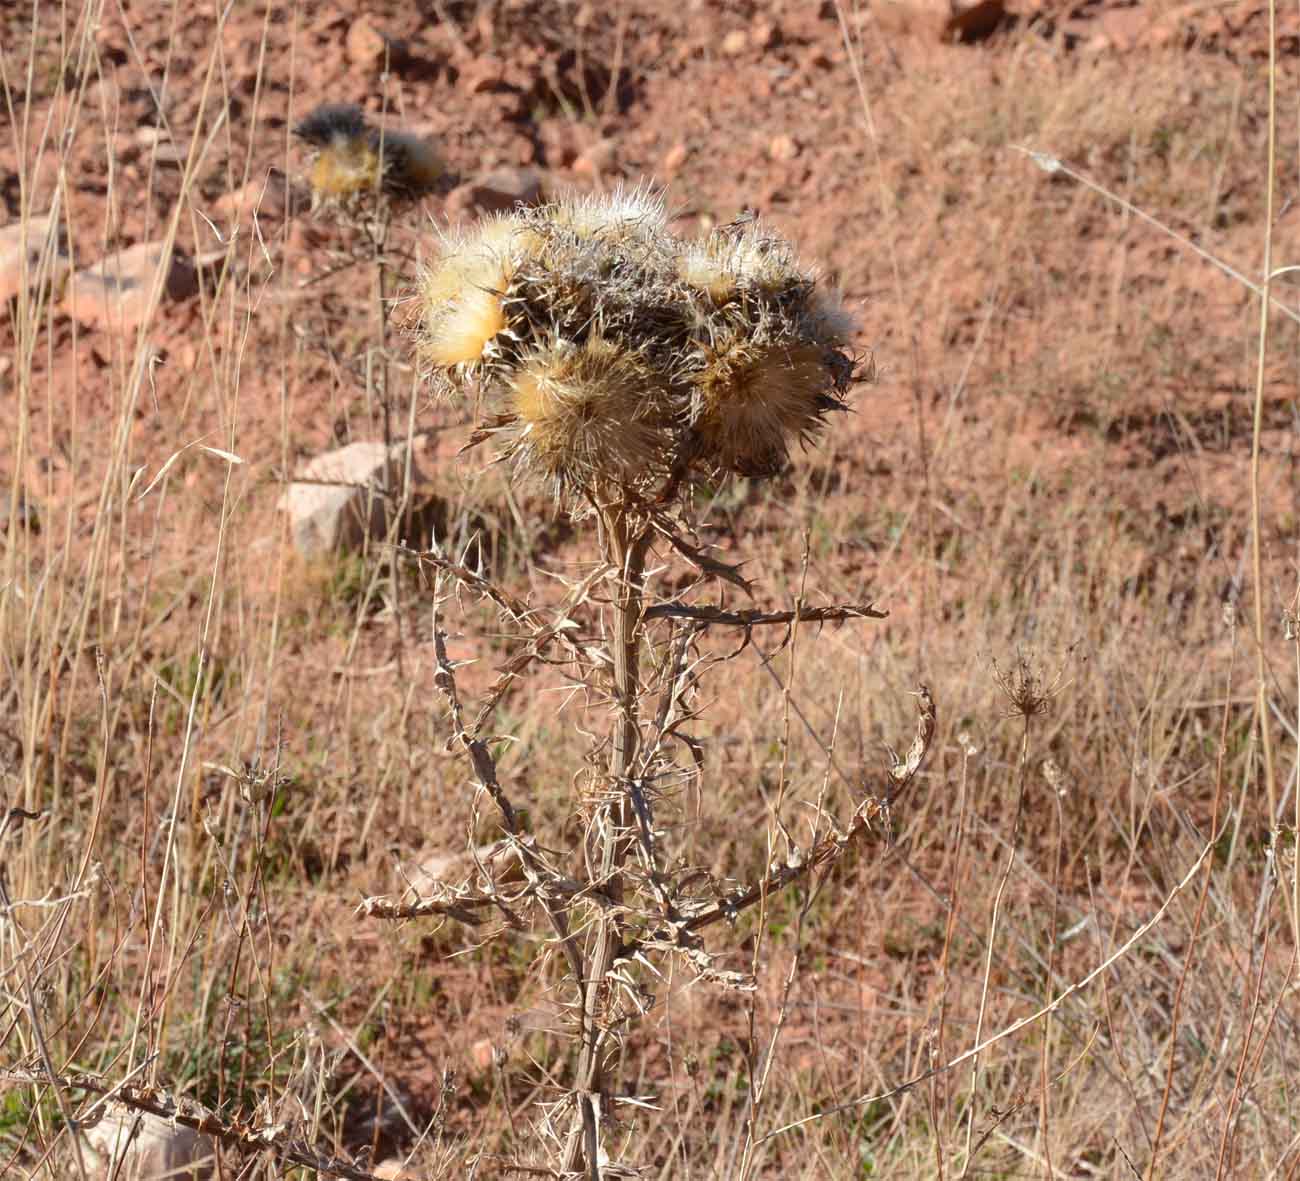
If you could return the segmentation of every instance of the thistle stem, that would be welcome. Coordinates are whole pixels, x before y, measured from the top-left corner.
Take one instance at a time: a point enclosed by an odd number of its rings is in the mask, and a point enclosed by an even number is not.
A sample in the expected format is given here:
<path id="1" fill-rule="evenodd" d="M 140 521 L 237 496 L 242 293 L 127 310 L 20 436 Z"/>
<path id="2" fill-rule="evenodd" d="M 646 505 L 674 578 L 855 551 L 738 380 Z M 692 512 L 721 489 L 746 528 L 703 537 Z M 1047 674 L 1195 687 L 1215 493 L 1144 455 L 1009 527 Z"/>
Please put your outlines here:
<path id="1" fill-rule="evenodd" d="M 651 531 L 642 519 L 632 517 L 625 508 L 614 507 L 604 513 L 606 557 L 617 571 L 617 594 L 610 645 L 613 664 L 613 696 L 615 711 L 611 741 L 609 802 L 600 807 L 591 829 L 591 863 L 600 865 L 596 886 L 613 905 L 598 917 L 594 948 L 588 962 L 588 977 L 580 985 L 582 995 L 580 1055 L 574 1089 L 578 1113 L 566 1147 L 565 1171 L 583 1170 L 592 1181 L 600 1181 L 599 1132 L 600 1101 L 606 1089 L 606 1078 L 617 1066 L 617 1043 L 606 1039 L 601 1021 L 607 1001 L 606 984 L 621 939 L 615 910 L 624 896 L 621 870 L 630 849 L 631 810 L 626 784 L 633 774 L 640 742 L 638 719 L 639 650 L 642 627 L 643 579 Z"/>

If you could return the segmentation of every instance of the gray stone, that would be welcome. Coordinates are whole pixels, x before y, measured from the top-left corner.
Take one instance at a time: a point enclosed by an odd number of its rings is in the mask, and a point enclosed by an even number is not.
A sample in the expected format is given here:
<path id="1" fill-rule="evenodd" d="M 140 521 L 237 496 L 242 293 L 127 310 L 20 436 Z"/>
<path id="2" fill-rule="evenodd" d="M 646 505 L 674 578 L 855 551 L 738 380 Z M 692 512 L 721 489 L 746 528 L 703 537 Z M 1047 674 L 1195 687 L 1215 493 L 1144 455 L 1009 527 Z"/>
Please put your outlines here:
<path id="1" fill-rule="evenodd" d="M 214 1157 L 214 1145 L 210 1138 L 157 1116 L 132 1111 L 115 1103 L 109 1112 L 85 1132 L 85 1138 L 94 1155 L 99 1158 L 103 1179 L 114 1178 L 118 1181 L 204 1181 L 213 1175 L 211 1167 Z"/>
<path id="2" fill-rule="evenodd" d="M 303 555 L 314 556 L 338 550 L 359 550 L 367 540 L 384 538 L 401 495 L 407 449 L 404 441 L 386 449 L 382 442 L 356 442 L 316 457 L 304 465 L 279 501 L 278 509 L 287 515 L 294 546 Z M 424 480 L 413 461 L 411 479 L 413 487 Z"/>
<path id="3" fill-rule="evenodd" d="M 161 299 L 177 301 L 187 298 L 198 290 L 195 269 L 186 259 L 166 251 L 161 243 L 143 243 L 113 253 L 93 266 L 74 273 L 69 280 L 63 303 L 65 312 L 82 323 L 119 332 L 135 328 L 148 317 L 153 286 L 161 274 Z"/>

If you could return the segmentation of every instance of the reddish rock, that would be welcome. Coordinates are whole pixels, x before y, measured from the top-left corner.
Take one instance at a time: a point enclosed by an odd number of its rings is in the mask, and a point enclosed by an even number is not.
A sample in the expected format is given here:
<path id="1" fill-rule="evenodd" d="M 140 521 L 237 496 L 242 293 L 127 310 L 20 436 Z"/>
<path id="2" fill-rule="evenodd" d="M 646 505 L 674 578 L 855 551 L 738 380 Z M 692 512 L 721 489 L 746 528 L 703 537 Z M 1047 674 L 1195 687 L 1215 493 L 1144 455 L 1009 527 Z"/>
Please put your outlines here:
<path id="1" fill-rule="evenodd" d="M 742 55 L 749 49 L 749 34 L 743 30 L 734 30 L 723 38 L 719 48 L 722 54 L 727 57 L 736 57 Z"/>
<path id="2" fill-rule="evenodd" d="M 490 1038 L 484 1038 L 475 1042 L 470 1050 L 471 1059 L 476 1067 L 482 1070 L 490 1069 L 494 1063 L 496 1047 Z"/>
<path id="3" fill-rule="evenodd" d="M 1179 6 L 1165 12 L 1149 26 L 1142 37 L 1142 44 L 1149 47 L 1164 48 L 1183 45 L 1195 37 L 1199 31 L 1196 26 L 1196 20 L 1202 11 L 1201 6 L 1194 3 Z"/>
<path id="4" fill-rule="evenodd" d="M 49 216 L 40 216 L 0 228 L 0 304 L 12 299 L 25 287 L 30 291 L 42 283 L 58 285 L 69 272 L 71 263 L 63 249 L 59 228 Z"/>
<path id="5" fill-rule="evenodd" d="M 782 36 L 780 26 L 770 19 L 760 18 L 754 21 L 751 27 L 749 35 L 749 42 L 755 49 L 764 50 L 774 48 L 780 45 L 782 41 Z"/>
<path id="6" fill-rule="evenodd" d="M 793 160 L 799 155 L 801 149 L 799 144 L 791 135 L 783 134 L 773 138 L 768 145 L 768 157 L 774 161 L 785 162 Z"/>
<path id="7" fill-rule="evenodd" d="M 685 163 L 689 154 L 686 143 L 679 141 L 665 153 L 661 163 L 662 170 L 668 174 L 676 173 Z"/>
<path id="8" fill-rule="evenodd" d="M 366 17 L 362 16 L 351 22 L 346 35 L 344 47 L 347 60 L 355 65 L 383 69 L 386 63 L 393 65 L 406 58 L 408 50 L 405 41 L 391 37 L 377 29 Z"/>
<path id="9" fill-rule="evenodd" d="M 168 253 L 160 243 L 143 243 L 111 254 L 93 266 L 77 272 L 70 277 L 63 301 L 65 313 L 88 326 L 123 332 L 138 326 L 149 316 L 154 287 L 159 286 L 159 301 L 180 301 L 197 292 L 196 274 L 192 265 L 181 256 Z"/>
<path id="10" fill-rule="evenodd" d="M 523 167 L 502 167 L 457 188 L 449 197 L 449 205 L 454 211 L 464 213 L 472 212 L 483 213 L 506 212 L 520 205 L 535 205 L 543 199 L 543 181 L 541 173 L 534 169 Z"/>
<path id="11" fill-rule="evenodd" d="M 568 167 L 581 153 L 586 142 L 579 127 L 573 120 L 565 118 L 546 118 L 539 123 L 537 130 L 545 155 L 545 162 L 552 168 Z"/>
<path id="12" fill-rule="evenodd" d="M 888 32 L 915 35 L 946 42 L 978 40 L 991 34 L 1007 18 L 1004 0 L 978 0 L 972 3 L 961 0 L 881 0 L 872 10 L 880 28 Z"/>
<path id="13" fill-rule="evenodd" d="M 1102 36 L 1110 46 L 1120 51 L 1128 51 L 1139 45 L 1153 22 L 1150 13 L 1142 7 L 1104 9 L 1099 18 Z"/>
<path id="14" fill-rule="evenodd" d="M 251 223 L 255 217 L 264 226 L 268 221 L 281 222 L 287 213 L 291 217 L 307 210 L 310 206 L 310 195 L 300 186 L 290 184 L 284 173 L 272 168 L 266 175 L 249 180 L 245 185 L 218 198 L 206 212 L 220 230 Z"/>
<path id="15" fill-rule="evenodd" d="M 134 139 L 144 156 L 157 164 L 184 165 L 188 155 L 188 144 L 177 144 L 171 138 L 165 128 L 149 125 L 142 125 L 135 131 Z"/>
<path id="16" fill-rule="evenodd" d="M 377 1164 L 373 1170 L 373 1175 L 386 1181 L 420 1181 L 425 1174 L 407 1168 L 399 1158 L 393 1158 Z"/>
<path id="17" fill-rule="evenodd" d="M 572 170 L 579 175 L 598 177 L 615 166 L 617 153 L 617 143 L 611 139 L 605 139 L 592 144 L 573 161 Z"/>
<path id="18" fill-rule="evenodd" d="M 493 55 L 483 55 L 461 63 L 457 85 L 462 90 L 471 94 L 489 92 L 502 88 L 506 82 L 506 65 L 501 59 Z"/>

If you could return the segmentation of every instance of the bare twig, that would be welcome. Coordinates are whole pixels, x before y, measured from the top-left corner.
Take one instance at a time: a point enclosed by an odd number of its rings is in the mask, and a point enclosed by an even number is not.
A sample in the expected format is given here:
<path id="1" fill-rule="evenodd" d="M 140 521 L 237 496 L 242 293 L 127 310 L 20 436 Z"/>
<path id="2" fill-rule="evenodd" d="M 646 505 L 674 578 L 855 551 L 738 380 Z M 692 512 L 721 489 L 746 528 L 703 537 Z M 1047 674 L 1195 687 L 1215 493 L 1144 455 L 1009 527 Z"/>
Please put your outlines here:
<path id="1" fill-rule="evenodd" d="M 776 624 L 788 625 L 798 622 L 843 622 L 859 618 L 888 619 L 888 612 L 880 610 L 870 604 L 817 607 L 799 606 L 792 609 L 776 611 L 745 610 L 727 611 L 711 606 L 694 606 L 673 602 L 667 602 L 647 609 L 643 617 L 648 621 L 661 618 L 685 619 L 712 625 L 736 626 L 746 628 Z"/>

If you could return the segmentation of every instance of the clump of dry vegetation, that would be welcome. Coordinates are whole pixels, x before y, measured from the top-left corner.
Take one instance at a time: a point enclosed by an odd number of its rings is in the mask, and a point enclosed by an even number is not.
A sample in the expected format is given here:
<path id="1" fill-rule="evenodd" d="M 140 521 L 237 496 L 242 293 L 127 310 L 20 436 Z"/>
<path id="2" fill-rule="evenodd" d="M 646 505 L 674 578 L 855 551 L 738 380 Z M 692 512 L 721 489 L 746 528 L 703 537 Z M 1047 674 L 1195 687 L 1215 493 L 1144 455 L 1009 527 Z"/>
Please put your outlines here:
<path id="1" fill-rule="evenodd" d="M 654 961 L 676 954 L 697 978 L 743 991 L 757 987 L 752 975 L 718 966 L 702 933 L 812 875 L 822 875 L 869 832 L 887 827 L 889 796 L 863 798 L 843 831 L 819 807 L 805 845 L 789 835 L 761 880 L 735 886 L 682 856 L 668 816 L 688 790 L 719 798 L 702 771 L 694 729 L 704 721 L 698 699 L 704 668 L 728 662 L 706 656 L 700 641 L 710 626 L 755 627 L 882 617 L 869 605 L 795 606 L 773 615 L 692 602 L 722 581 L 748 587 L 738 571 L 702 553 L 687 518 L 693 485 L 702 478 L 775 473 L 784 467 L 792 443 L 811 439 L 826 413 L 839 409 L 855 374 L 844 317 L 796 264 L 791 246 L 755 222 L 714 231 L 703 243 L 684 243 L 669 232 L 662 199 L 638 189 L 601 199 L 572 198 L 491 221 L 465 238 L 452 240 L 421 281 L 422 351 L 453 391 L 471 387 L 487 401 L 487 418 L 475 438 L 494 437 L 517 471 L 543 478 L 576 521 L 595 520 L 604 563 L 571 585 L 561 606 L 548 612 L 512 604 L 506 592 L 436 550 L 420 559 L 452 582 L 497 604 L 523 653 L 511 661 L 471 727 L 465 722 L 444 632 L 434 623 L 438 686 L 451 708 L 453 740 L 467 752 L 477 790 L 492 801 L 503 836 L 491 858 L 522 869 L 523 882 L 511 888 L 480 856 L 466 881 L 434 884 L 433 897 L 397 905 L 368 899 L 362 911 L 395 919 L 439 915 L 477 926 L 498 912 L 502 930 L 518 934 L 534 907 L 544 912 L 553 948 L 544 943 L 543 958 L 559 957 L 570 998 L 561 1003 L 577 1049 L 576 1068 L 543 1102 L 542 1139 L 557 1144 L 551 1167 L 598 1177 L 638 1164 L 615 1161 L 607 1143 L 624 1107 L 644 1104 L 624 1083 L 622 1044 L 654 1002 L 651 981 L 664 973 Z M 571 776 L 579 838 L 566 850 L 566 832 L 530 834 L 497 770 L 487 726 L 504 691 L 542 658 L 561 668 L 594 708 L 607 707 L 611 720 Z M 699 584 L 664 596 L 647 573 L 658 548 L 694 558 Z M 901 790 L 918 772 L 934 732 L 934 708 L 924 690 L 921 728 L 913 750 L 892 772 Z M 604 623 L 592 634 L 578 622 L 592 605 L 603 605 Z M 514 1164 L 546 1168 L 547 1159 L 534 1154 Z"/>

